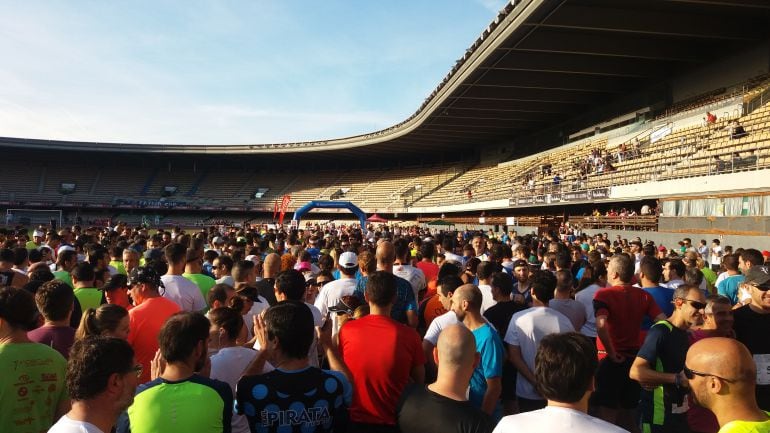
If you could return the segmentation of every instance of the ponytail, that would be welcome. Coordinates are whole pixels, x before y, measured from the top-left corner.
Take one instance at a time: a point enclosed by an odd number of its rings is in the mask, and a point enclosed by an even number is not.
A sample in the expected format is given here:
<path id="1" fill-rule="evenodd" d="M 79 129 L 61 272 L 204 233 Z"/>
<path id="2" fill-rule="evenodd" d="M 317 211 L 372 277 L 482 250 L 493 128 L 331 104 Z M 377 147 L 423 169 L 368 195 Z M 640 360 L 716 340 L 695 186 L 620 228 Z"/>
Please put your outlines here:
<path id="1" fill-rule="evenodd" d="M 96 309 L 92 308 L 88 308 L 83 312 L 81 321 L 74 337 L 78 340 L 82 339 L 88 336 L 100 335 L 101 333 L 96 322 Z"/>

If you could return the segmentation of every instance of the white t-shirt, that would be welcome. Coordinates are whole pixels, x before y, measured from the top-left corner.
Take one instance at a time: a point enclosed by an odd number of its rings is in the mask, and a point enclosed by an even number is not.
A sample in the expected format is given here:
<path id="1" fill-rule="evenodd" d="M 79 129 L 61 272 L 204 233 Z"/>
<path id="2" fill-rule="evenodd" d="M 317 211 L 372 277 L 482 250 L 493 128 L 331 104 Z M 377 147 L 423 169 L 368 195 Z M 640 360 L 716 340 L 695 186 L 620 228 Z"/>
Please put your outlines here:
<path id="1" fill-rule="evenodd" d="M 533 373 L 535 369 L 535 356 L 540 340 L 549 334 L 575 331 L 569 319 L 561 313 L 551 308 L 545 307 L 533 307 L 519 312 L 512 316 L 504 341 L 510 345 L 519 347 L 524 361 Z M 516 394 L 520 397 L 533 400 L 543 400 L 535 388 L 521 373 L 517 373 Z"/>
<path id="2" fill-rule="evenodd" d="M 576 294 L 575 299 L 583 305 L 586 313 L 586 321 L 579 331 L 582 334 L 593 338 L 597 337 L 596 322 L 595 314 L 593 306 L 593 300 L 596 293 L 601 287 L 596 284 L 591 284 Z"/>
<path id="3" fill-rule="evenodd" d="M 393 270 L 393 274 L 399 277 L 406 279 L 411 285 L 415 295 L 415 299 L 419 299 L 419 292 L 426 289 L 426 277 L 421 269 L 408 265 L 394 265 Z"/>
<path id="4" fill-rule="evenodd" d="M 482 294 L 482 298 L 481 313 L 483 315 L 485 311 L 498 303 L 493 299 L 492 289 L 490 285 L 485 285 L 479 284 L 479 288 Z"/>
<path id="5" fill-rule="evenodd" d="M 552 406 L 548 406 L 543 409 L 503 417 L 492 433 L 512 433 L 527 432 L 550 433 L 563 433 L 567 432 L 578 433 L 582 432 L 601 433 L 627 433 L 627 431 L 600 419 L 574 409 Z"/>
<path id="6" fill-rule="evenodd" d="M 453 261 L 461 265 L 464 265 L 466 259 L 462 256 L 455 254 L 451 252 L 446 251 L 444 252 L 445 260 L 449 261 Z"/>
<path id="7" fill-rule="evenodd" d="M 711 265 L 721 265 L 722 254 L 722 250 L 721 246 L 718 246 L 718 245 L 711 248 L 711 254 L 710 256 L 711 260 L 710 261 Z"/>
<path id="8" fill-rule="evenodd" d="M 254 338 L 253 329 L 253 318 L 260 315 L 264 310 L 268 309 L 270 305 L 267 300 L 263 297 L 258 295 L 259 302 L 255 301 L 250 309 L 247 313 L 243 315 L 243 319 L 245 323 L 246 327 L 248 331 L 248 339 Z"/>
<path id="9" fill-rule="evenodd" d="M 231 275 L 227 275 L 223 277 L 216 280 L 217 285 L 218 284 L 226 284 L 232 287 L 234 287 L 234 280 L 232 276 Z"/>
<path id="10" fill-rule="evenodd" d="M 101 429 L 90 423 L 82 421 L 77 421 L 70 418 L 65 413 L 48 431 L 48 433 L 104 433 Z"/>
<path id="11" fill-rule="evenodd" d="M 329 312 L 329 308 L 338 304 L 343 296 L 353 295 L 356 287 L 357 280 L 354 278 L 343 278 L 325 284 L 321 289 L 315 301 L 315 306 L 320 312 L 322 318 L 326 316 Z M 336 314 L 331 314 L 332 326 L 332 331 L 333 335 L 337 334 L 339 330 L 339 326 Z"/>
<path id="12" fill-rule="evenodd" d="M 669 288 L 673 290 L 676 290 L 677 288 L 686 283 L 681 279 L 676 279 L 663 283 L 662 282 L 659 286 Z"/>
<path id="13" fill-rule="evenodd" d="M 159 289 L 163 294 L 164 297 L 178 304 L 183 311 L 200 311 L 206 308 L 207 305 L 199 288 L 195 283 L 180 275 L 164 275 L 160 277 L 164 287 Z"/>
<path id="14" fill-rule="evenodd" d="M 720 282 L 724 280 L 728 277 L 730 276 L 727 271 L 720 273 L 717 277 L 714 284 L 715 286 L 719 285 Z"/>
<path id="15" fill-rule="evenodd" d="M 456 315 L 453 311 L 449 311 L 435 318 L 431 323 L 423 338 L 425 340 L 429 342 L 434 346 L 437 346 L 437 341 L 442 330 L 447 327 L 456 324 L 463 324 L 458 319 Z"/>
<path id="16" fill-rule="evenodd" d="M 221 348 L 218 352 L 210 357 L 211 365 L 210 378 L 219 380 L 229 384 L 234 396 L 237 383 L 245 370 L 257 356 L 258 352 L 254 350 L 240 346 Z M 248 422 L 246 416 L 233 413 L 231 426 L 232 425 L 232 433 L 250 433 Z M 262 372 L 263 374 L 274 370 L 273 366 L 266 362 Z"/>

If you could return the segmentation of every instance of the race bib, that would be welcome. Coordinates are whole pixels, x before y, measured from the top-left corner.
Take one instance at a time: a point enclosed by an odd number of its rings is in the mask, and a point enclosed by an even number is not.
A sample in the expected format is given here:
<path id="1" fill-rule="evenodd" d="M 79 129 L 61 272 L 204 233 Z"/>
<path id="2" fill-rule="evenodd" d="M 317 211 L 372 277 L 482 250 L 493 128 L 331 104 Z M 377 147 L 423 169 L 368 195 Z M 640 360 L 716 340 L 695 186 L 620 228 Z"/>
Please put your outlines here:
<path id="1" fill-rule="evenodd" d="M 758 385 L 770 385 L 770 354 L 755 354 L 753 356 L 756 367 L 757 372 L 756 383 Z"/>

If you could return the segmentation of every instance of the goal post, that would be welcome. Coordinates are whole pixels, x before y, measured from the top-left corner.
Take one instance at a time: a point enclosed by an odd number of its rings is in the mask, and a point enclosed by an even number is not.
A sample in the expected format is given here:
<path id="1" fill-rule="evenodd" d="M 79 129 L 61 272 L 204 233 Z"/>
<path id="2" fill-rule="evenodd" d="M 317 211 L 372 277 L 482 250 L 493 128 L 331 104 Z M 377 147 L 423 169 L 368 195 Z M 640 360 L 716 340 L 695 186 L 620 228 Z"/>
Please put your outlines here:
<path id="1" fill-rule="evenodd" d="M 5 227 L 24 226 L 36 227 L 40 225 L 50 226 L 53 220 L 56 224 L 56 229 L 61 228 L 63 221 L 62 210 L 52 209 L 37 210 L 33 209 L 16 209 L 10 208 L 6 210 L 5 223 Z"/>

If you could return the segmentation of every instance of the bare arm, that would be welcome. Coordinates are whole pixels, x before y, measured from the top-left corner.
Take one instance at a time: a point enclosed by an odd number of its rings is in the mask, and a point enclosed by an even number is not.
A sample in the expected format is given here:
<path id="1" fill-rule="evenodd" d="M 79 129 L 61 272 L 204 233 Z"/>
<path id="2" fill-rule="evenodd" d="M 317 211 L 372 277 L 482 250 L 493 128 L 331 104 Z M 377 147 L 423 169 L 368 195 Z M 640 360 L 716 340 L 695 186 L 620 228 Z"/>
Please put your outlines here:
<path id="1" fill-rule="evenodd" d="M 426 362 L 425 366 L 426 374 L 431 372 L 431 376 L 435 378 L 436 370 L 436 366 L 434 362 L 433 355 L 433 351 L 435 347 L 430 341 L 423 339 L 422 342 L 422 348 Z"/>
<path id="2" fill-rule="evenodd" d="M 534 386 L 536 382 L 536 379 L 533 373 L 523 359 L 520 347 L 511 344 L 508 348 L 508 357 L 511 362 L 516 368 L 525 378 L 528 381 Z"/>
<path id="3" fill-rule="evenodd" d="M 677 374 L 673 373 L 658 372 L 654 370 L 646 359 L 640 357 L 636 357 L 630 369 L 629 377 L 643 385 L 646 389 L 659 386 L 665 384 L 677 384 Z M 683 385 L 687 384 L 686 379 L 679 382 Z"/>
<path id="4" fill-rule="evenodd" d="M 501 377 L 495 377 L 486 379 L 487 387 L 482 404 L 482 410 L 489 415 L 492 415 L 498 403 L 501 394 L 502 386 Z"/>
<path id="5" fill-rule="evenodd" d="M 598 337 L 604 346 L 607 353 L 607 357 L 611 360 L 615 362 L 622 362 L 623 358 L 622 356 L 616 353 L 610 337 L 609 332 L 607 321 L 607 316 L 603 315 L 596 317 L 596 325 L 597 333 Z"/>
<path id="6" fill-rule="evenodd" d="M 406 313 L 408 327 L 409 326 L 413 328 L 417 328 L 418 324 L 418 319 L 417 312 L 414 310 L 407 310 Z"/>

